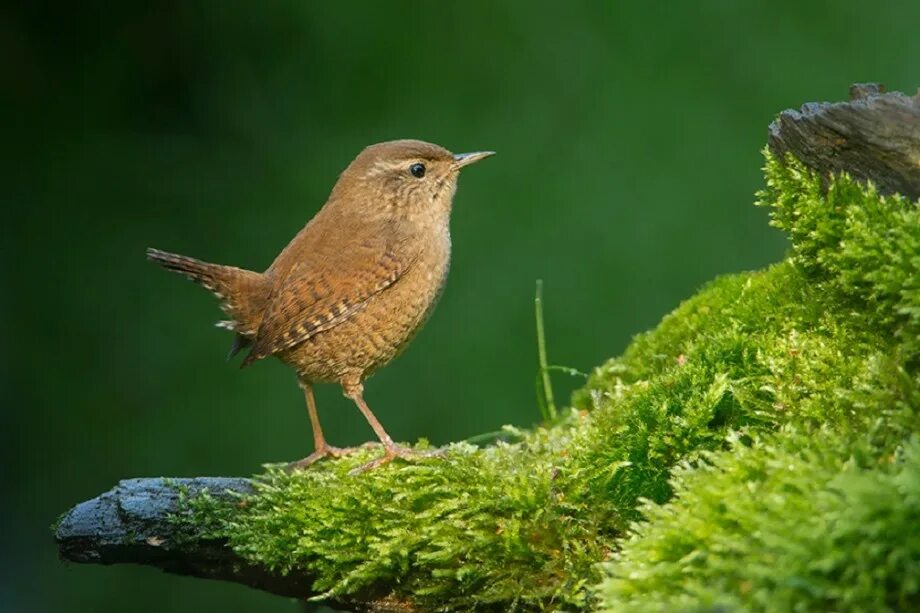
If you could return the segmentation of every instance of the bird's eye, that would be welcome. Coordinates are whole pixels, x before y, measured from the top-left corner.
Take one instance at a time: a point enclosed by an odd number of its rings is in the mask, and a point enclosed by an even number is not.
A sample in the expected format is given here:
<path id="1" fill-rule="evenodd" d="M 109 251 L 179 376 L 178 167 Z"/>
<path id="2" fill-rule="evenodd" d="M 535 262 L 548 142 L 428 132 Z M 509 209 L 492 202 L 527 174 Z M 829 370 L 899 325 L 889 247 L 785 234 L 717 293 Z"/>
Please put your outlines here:
<path id="1" fill-rule="evenodd" d="M 409 169 L 411 174 L 417 178 L 421 178 L 425 176 L 426 169 L 425 165 L 420 163 L 416 163 L 411 165 Z"/>

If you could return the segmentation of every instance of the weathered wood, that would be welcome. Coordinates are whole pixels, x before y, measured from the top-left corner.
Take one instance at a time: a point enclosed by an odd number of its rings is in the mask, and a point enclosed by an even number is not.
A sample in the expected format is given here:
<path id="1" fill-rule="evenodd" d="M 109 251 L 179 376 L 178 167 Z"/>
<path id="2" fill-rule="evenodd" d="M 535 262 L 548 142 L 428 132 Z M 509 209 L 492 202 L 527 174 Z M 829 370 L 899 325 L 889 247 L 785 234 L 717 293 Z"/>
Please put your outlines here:
<path id="1" fill-rule="evenodd" d="M 221 540 L 215 540 L 181 530 L 170 518 L 179 512 L 180 491 L 191 498 L 207 490 L 212 497 L 225 499 L 253 492 L 252 481 L 244 478 L 198 477 L 194 478 L 143 478 L 123 480 L 111 490 L 73 507 L 62 516 L 54 531 L 61 559 L 73 562 L 108 565 L 127 563 L 153 566 L 175 574 L 230 581 L 289 597 L 308 598 L 315 595 L 311 587 L 313 578 L 302 574 L 279 575 L 245 561 L 238 556 Z M 385 598 L 365 601 L 329 602 L 355 610 L 378 611 L 407 611 L 405 604 L 394 599 Z"/>
<path id="2" fill-rule="evenodd" d="M 808 166 L 825 174 L 846 171 L 856 178 L 873 181 L 882 193 L 899 193 L 913 200 L 920 198 L 920 91 L 914 98 L 898 92 L 886 93 L 884 87 L 878 84 L 857 84 L 850 87 L 850 101 L 838 103 L 807 103 L 798 110 L 783 111 L 769 127 L 769 149 L 780 157 L 789 152 Z"/>
<path id="3" fill-rule="evenodd" d="M 240 478 L 202 478 L 172 479 L 152 478 L 123 480 L 112 490 L 74 507 L 63 516 L 55 532 L 61 557 L 72 562 L 103 564 L 133 563 L 155 566 L 172 573 L 233 581 L 285 596 L 301 596 L 309 593 L 310 578 L 296 576 L 280 577 L 244 562 L 220 541 L 208 540 L 194 534 L 179 534 L 169 517 L 178 513 L 180 490 L 193 497 L 206 489 L 213 497 L 222 498 L 252 491 L 251 481 Z"/>

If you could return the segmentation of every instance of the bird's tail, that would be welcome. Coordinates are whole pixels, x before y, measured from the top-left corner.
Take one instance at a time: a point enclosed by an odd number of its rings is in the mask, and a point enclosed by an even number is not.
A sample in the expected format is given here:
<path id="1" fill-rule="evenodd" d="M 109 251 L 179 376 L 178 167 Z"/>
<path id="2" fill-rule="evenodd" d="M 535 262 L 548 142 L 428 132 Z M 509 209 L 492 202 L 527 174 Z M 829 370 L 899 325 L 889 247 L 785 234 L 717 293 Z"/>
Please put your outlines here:
<path id="1" fill-rule="evenodd" d="M 160 265 L 168 270 L 180 273 L 213 293 L 221 302 L 221 307 L 233 320 L 220 323 L 221 327 L 229 328 L 244 337 L 254 335 L 258 329 L 268 296 L 268 288 L 263 274 L 239 268 L 209 263 L 189 257 L 150 248 L 147 251 L 147 259 Z"/>

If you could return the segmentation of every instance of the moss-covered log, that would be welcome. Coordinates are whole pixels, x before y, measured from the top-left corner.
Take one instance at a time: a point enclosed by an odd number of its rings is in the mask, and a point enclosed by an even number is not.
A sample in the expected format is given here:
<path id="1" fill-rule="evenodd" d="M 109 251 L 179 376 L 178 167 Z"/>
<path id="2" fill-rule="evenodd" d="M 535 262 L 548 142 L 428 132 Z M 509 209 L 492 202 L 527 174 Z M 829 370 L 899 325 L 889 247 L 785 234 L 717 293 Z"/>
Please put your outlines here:
<path id="1" fill-rule="evenodd" d="M 597 368 L 560 422 L 530 431 L 508 431 L 514 440 L 485 447 L 453 444 L 441 458 L 395 465 L 354 477 L 348 475 L 371 451 L 292 474 L 275 467 L 241 485 L 253 491 L 228 496 L 225 486 L 184 488 L 175 483 L 154 483 L 169 504 L 155 498 L 127 518 L 117 490 L 69 511 L 56 530 L 64 557 L 81 561 L 146 563 L 173 571 L 235 580 L 264 589 L 352 607 L 426 610 L 596 608 L 639 611 L 706 608 L 768 610 L 791 604 L 807 609 L 861 610 L 908 609 L 920 603 L 920 491 L 920 216 L 920 177 L 906 165 L 920 148 L 920 134 L 903 120 L 916 112 L 918 100 L 861 86 L 854 101 L 784 113 L 772 126 L 765 187 L 758 198 L 792 242 L 789 258 L 765 270 L 718 278 L 667 316 L 655 330 L 637 336 L 624 354 Z M 120 523 L 93 520 L 116 514 Z M 208 574 L 209 559 L 222 571 Z"/>
<path id="2" fill-rule="evenodd" d="M 174 520 L 185 497 L 199 495 L 204 491 L 213 492 L 218 499 L 233 501 L 254 491 L 250 479 L 202 477 L 186 479 L 145 478 L 124 480 L 111 490 L 76 506 L 60 519 L 55 531 L 62 558 L 75 562 L 101 564 L 135 563 L 155 566 L 174 573 L 236 582 L 286 596 L 296 596 L 308 592 L 311 581 L 308 577 L 276 576 L 255 565 L 248 564 L 220 541 L 210 541 L 200 538 L 189 525 L 178 530 Z"/>

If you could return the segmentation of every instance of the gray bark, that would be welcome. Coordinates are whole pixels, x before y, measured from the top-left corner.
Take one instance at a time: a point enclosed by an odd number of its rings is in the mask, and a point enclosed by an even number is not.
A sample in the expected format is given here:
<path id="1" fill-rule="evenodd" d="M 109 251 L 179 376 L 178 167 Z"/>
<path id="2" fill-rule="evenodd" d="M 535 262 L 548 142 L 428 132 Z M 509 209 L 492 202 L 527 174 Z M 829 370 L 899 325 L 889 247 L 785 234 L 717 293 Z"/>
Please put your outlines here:
<path id="1" fill-rule="evenodd" d="M 208 539 L 200 534 L 181 529 L 170 519 L 179 513 L 180 491 L 192 498 L 206 489 L 213 498 L 232 499 L 235 495 L 253 493 L 252 481 L 244 478 L 198 477 L 194 478 L 145 478 L 122 480 L 111 490 L 73 507 L 62 516 L 55 528 L 54 534 L 61 558 L 70 562 L 106 565 L 128 563 L 152 566 L 176 574 L 230 581 L 289 597 L 308 598 L 314 594 L 311 588 L 313 577 L 296 573 L 280 575 L 244 561 L 220 540 Z M 408 611 L 410 607 L 397 599 L 368 597 L 361 599 L 325 603 L 354 610 L 375 611 Z"/>
<path id="2" fill-rule="evenodd" d="M 873 181 L 882 194 L 899 193 L 914 201 L 920 198 L 920 94 L 910 97 L 898 92 L 886 93 L 883 86 L 876 84 L 857 84 L 850 87 L 850 101 L 839 103 L 807 103 L 798 110 L 783 111 L 769 127 L 769 149 L 781 157 L 788 152 L 823 175 L 846 171 L 856 178 Z"/>
<path id="3" fill-rule="evenodd" d="M 111 490 L 72 508 L 61 519 L 55 532 L 61 558 L 74 562 L 101 564 L 134 563 L 155 566 L 174 573 L 234 581 L 283 595 L 294 596 L 309 592 L 309 583 L 302 577 L 279 577 L 245 563 L 219 541 L 210 541 L 193 534 L 179 534 L 168 518 L 178 512 L 180 487 L 193 497 L 206 489 L 215 497 L 228 498 L 234 493 L 252 493 L 250 480 L 239 478 L 208 478 L 174 479 L 149 478 L 124 480 Z"/>

